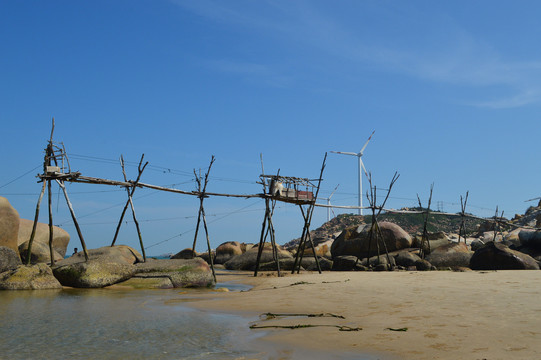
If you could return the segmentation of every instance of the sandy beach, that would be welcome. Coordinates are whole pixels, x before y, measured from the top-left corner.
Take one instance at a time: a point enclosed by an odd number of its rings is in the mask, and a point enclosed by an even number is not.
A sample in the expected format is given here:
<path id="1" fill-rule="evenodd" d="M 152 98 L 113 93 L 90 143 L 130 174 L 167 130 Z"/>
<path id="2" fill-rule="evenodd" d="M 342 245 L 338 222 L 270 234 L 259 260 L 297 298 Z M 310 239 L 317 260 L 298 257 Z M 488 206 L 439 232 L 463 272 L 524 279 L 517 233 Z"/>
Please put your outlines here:
<path id="1" fill-rule="evenodd" d="M 255 279 L 252 272 L 221 272 L 218 276 L 218 282 L 232 281 L 253 285 L 251 290 L 243 292 L 215 292 L 195 295 L 189 305 L 200 309 L 255 316 L 266 313 L 287 314 L 312 314 L 331 313 L 345 318 L 327 317 L 285 316 L 267 320 L 264 317 L 252 324 L 260 326 L 321 325 L 326 326 L 292 329 L 275 328 L 251 330 L 263 334 L 261 342 L 276 350 L 276 359 L 303 358 L 303 350 L 333 354 L 338 358 L 342 354 L 359 354 L 358 358 L 393 359 L 541 359 L 541 326 L 538 319 L 541 314 L 541 271 L 507 271 L 457 272 L 443 271 L 421 272 L 345 272 L 305 273 L 276 277 L 274 273 L 264 273 Z M 340 327 L 345 330 L 349 328 L 363 328 L 358 331 L 340 331 Z"/>

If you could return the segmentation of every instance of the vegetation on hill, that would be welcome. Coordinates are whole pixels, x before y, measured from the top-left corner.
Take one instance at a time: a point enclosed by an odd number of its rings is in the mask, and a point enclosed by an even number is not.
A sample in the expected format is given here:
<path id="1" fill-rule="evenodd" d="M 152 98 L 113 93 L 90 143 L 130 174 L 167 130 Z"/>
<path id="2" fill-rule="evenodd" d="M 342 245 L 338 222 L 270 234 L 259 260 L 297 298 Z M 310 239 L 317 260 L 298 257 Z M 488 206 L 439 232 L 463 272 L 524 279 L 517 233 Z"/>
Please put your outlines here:
<path id="1" fill-rule="evenodd" d="M 349 227 L 358 226 L 362 224 L 371 223 L 371 215 L 340 214 L 311 232 L 312 239 L 316 245 L 321 242 L 325 241 Z M 387 221 L 397 224 L 410 234 L 415 234 L 423 231 L 424 219 L 424 215 L 420 214 L 392 213 L 383 213 L 378 217 L 378 221 Z M 442 231 L 446 233 L 458 233 L 462 218 L 456 215 L 448 215 L 435 211 L 430 213 L 427 228 L 428 232 L 437 232 Z M 471 235 L 477 233 L 481 224 L 486 222 L 482 220 L 468 217 L 465 218 L 466 234 Z M 296 246 L 301 238 L 297 238 L 292 240 L 284 245 L 285 248 L 291 248 Z M 422 210 L 419 208 L 410 208 L 407 210 Z"/>

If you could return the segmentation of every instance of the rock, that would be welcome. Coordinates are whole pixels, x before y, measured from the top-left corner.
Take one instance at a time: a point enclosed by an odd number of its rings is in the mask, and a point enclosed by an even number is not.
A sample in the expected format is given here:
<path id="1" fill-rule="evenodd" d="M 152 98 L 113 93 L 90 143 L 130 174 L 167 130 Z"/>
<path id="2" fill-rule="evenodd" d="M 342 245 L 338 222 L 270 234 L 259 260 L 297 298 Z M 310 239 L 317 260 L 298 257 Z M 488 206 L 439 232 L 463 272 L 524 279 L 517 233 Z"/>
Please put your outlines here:
<path id="1" fill-rule="evenodd" d="M 62 289 L 60 282 L 55 277 L 50 267 L 45 264 L 41 263 L 39 264 L 29 266 L 21 265 L 15 269 L 4 272 L 0 274 L 0 289 L 7 290 L 32 290 L 55 289 Z"/>
<path id="2" fill-rule="evenodd" d="M 224 264 L 225 268 L 229 270 L 254 270 L 257 259 L 258 251 L 259 248 L 257 246 L 252 248 L 244 253 L 233 257 Z M 274 261 L 273 255 L 272 248 L 271 244 L 266 243 L 261 255 L 260 264 L 268 263 Z M 287 251 L 278 246 L 278 258 L 283 259 L 292 258 L 292 255 Z"/>
<path id="3" fill-rule="evenodd" d="M 216 249 L 216 256 L 214 262 L 218 264 L 224 264 L 230 259 L 234 256 L 241 255 L 246 251 L 246 247 L 244 245 L 244 249 L 238 241 L 230 241 L 220 244 Z"/>
<path id="4" fill-rule="evenodd" d="M 319 264 L 322 271 L 329 271 L 332 269 L 333 265 L 333 261 L 330 260 L 325 257 L 318 257 Z M 315 261 L 312 261 L 314 262 L 307 266 L 304 268 L 308 271 L 318 271 Z"/>
<path id="5" fill-rule="evenodd" d="M 469 267 L 471 257 L 473 253 L 468 249 L 467 245 L 461 242 L 462 243 L 451 243 L 447 245 L 441 246 L 433 250 L 426 258 L 427 261 L 438 268 L 451 267 L 451 268 L 462 267 Z"/>
<path id="6" fill-rule="evenodd" d="M 195 258 L 193 259 L 148 259 L 143 263 L 138 263 L 135 265 L 136 271 L 134 278 L 156 278 L 169 279 L 173 287 L 177 288 L 196 287 L 209 287 L 215 284 L 211 269 L 207 263 L 202 258 Z"/>
<path id="7" fill-rule="evenodd" d="M 407 251 L 401 251 L 395 258 L 396 264 L 403 267 L 407 268 L 411 266 L 415 266 L 415 262 L 421 259 L 417 254 Z"/>
<path id="8" fill-rule="evenodd" d="M 472 251 L 476 251 L 477 250 L 485 245 L 485 242 L 482 240 L 478 238 L 478 239 L 473 240 L 470 245 Z"/>
<path id="9" fill-rule="evenodd" d="M 294 263 L 295 259 L 293 257 L 291 258 L 281 259 L 279 260 L 280 266 L 280 270 L 283 271 L 289 271 L 293 270 Z M 272 262 L 261 263 L 259 269 L 261 271 L 277 271 L 276 261 L 270 261 Z M 306 263 L 303 258 L 303 261 L 301 265 L 301 270 L 303 270 L 306 268 L 302 265 Z"/>
<path id="10" fill-rule="evenodd" d="M 70 239 L 70 235 L 64 230 L 56 226 L 53 226 L 53 248 L 59 255 L 61 260 L 65 256 Z M 21 245 L 28 242 L 31 235 L 33 224 L 33 220 L 24 219 L 20 219 L 18 238 L 18 247 L 21 248 Z M 40 223 L 38 222 L 34 239 L 33 248 L 37 241 L 49 247 L 49 228 L 48 224 Z M 25 250 L 28 247 L 24 247 Z"/>
<path id="11" fill-rule="evenodd" d="M 0 196 L 0 246 L 7 247 L 13 250 L 18 254 L 18 244 L 19 222 L 19 216 L 18 212 L 14 209 L 6 198 Z"/>
<path id="12" fill-rule="evenodd" d="M 370 225 L 362 225 L 360 226 L 346 229 L 334 241 L 331 247 L 331 251 L 333 259 L 338 256 L 351 255 L 361 257 L 370 257 L 377 254 L 377 250 L 374 232 L 370 249 L 370 255 L 368 252 L 370 237 Z M 385 243 L 389 252 L 411 247 L 412 240 L 410 236 L 401 228 L 397 225 L 389 222 L 381 222 L 379 225 Z M 384 248 L 383 243 L 380 243 L 380 249 Z M 382 239 L 378 237 L 380 242 Z"/>
<path id="13" fill-rule="evenodd" d="M 367 268 L 361 264 L 357 257 L 349 255 L 343 256 L 336 256 L 333 260 L 331 271 L 347 271 L 362 270 L 366 270 Z"/>
<path id="14" fill-rule="evenodd" d="M 107 262 L 102 259 L 92 259 L 87 261 L 81 260 L 82 261 L 54 267 L 53 270 L 54 275 L 63 286 L 67 286 L 79 288 L 100 288 L 115 284 L 126 280 L 132 277 L 135 273 L 135 265 L 116 262 Z"/>
<path id="15" fill-rule="evenodd" d="M 518 247 L 522 244 L 520 242 L 519 233 L 524 229 L 518 228 L 512 231 L 511 231 L 505 235 L 503 242 L 506 245 L 510 247 Z"/>
<path id="16" fill-rule="evenodd" d="M 312 255 L 303 257 L 301 264 L 301 270 L 305 269 L 311 271 L 317 271 L 317 265 L 314 257 Z M 293 256 L 292 258 L 280 259 L 280 269 L 285 271 L 289 271 L 293 270 L 295 259 Z M 276 271 L 277 269 L 275 261 L 272 261 L 264 264 L 261 264 L 259 270 L 264 271 Z M 322 271 L 331 269 L 332 263 L 328 260 L 319 256 L 318 259 Z"/>
<path id="17" fill-rule="evenodd" d="M 41 263 L 51 263 L 51 258 L 49 245 L 44 243 L 34 241 L 32 245 L 32 252 L 30 261 L 32 264 Z M 24 263 L 26 263 L 28 256 L 28 241 L 19 246 L 19 253 L 21 258 Z M 55 263 L 63 259 L 63 256 L 53 249 L 53 254 L 55 261 Z"/>
<path id="18" fill-rule="evenodd" d="M 0 246 L 0 273 L 10 270 L 13 270 L 22 264 L 19 254 L 12 249 L 4 246 Z"/>
<path id="19" fill-rule="evenodd" d="M 413 266 L 415 267 L 417 271 L 428 271 L 433 269 L 433 265 L 428 261 L 424 259 L 420 259 L 416 260 Z"/>
<path id="20" fill-rule="evenodd" d="M 541 231 L 537 230 L 533 230 L 523 229 L 518 234 L 521 245 L 525 247 L 541 249 Z"/>
<path id="21" fill-rule="evenodd" d="M 368 259 L 363 259 L 361 263 L 364 266 L 371 267 L 375 267 L 381 264 L 385 264 L 391 266 L 396 266 L 396 264 L 394 256 L 389 255 L 388 259 L 385 254 L 378 256 L 374 256 Z"/>
<path id="22" fill-rule="evenodd" d="M 330 251 L 332 244 L 335 240 L 331 239 L 323 242 L 320 242 L 317 246 L 313 247 L 315 248 L 316 255 L 319 257 L 327 257 L 331 258 L 331 251 Z M 306 246 L 304 252 L 304 256 L 307 257 L 309 256 L 313 258 L 313 254 L 314 252 L 309 244 L 306 244 Z"/>
<path id="23" fill-rule="evenodd" d="M 117 284 L 111 286 L 114 287 L 126 287 L 134 289 L 170 289 L 174 288 L 173 284 L 169 277 L 164 276 L 160 277 L 150 276 L 145 276 L 145 274 L 136 274 L 132 278 Z"/>
<path id="24" fill-rule="evenodd" d="M 200 253 L 199 252 L 197 257 L 198 257 L 202 259 L 209 264 L 210 264 L 210 259 L 208 251 L 206 252 Z M 215 253 L 212 249 L 211 251 L 211 255 L 214 262 L 215 259 Z M 214 263 L 215 266 L 220 265 L 222 264 L 218 264 Z"/>
<path id="25" fill-rule="evenodd" d="M 171 259 L 191 259 L 195 257 L 199 256 L 198 253 L 193 251 L 192 248 L 187 248 L 183 250 L 172 256 L 171 255 Z"/>
<path id="26" fill-rule="evenodd" d="M 137 250 L 125 245 L 117 245 L 113 246 L 107 246 L 95 249 L 88 249 L 87 252 L 90 260 L 98 260 L 105 262 L 130 265 L 144 261 L 141 255 Z M 56 265 L 60 266 L 69 264 L 78 263 L 85 260 L 83 251 L 79 251 L 79 252 L 66 259 L 57 262 Z"/>
<path id="27" fill-rule="evenodd" d="M 482 239 L 485 244 L 490 241 L 502 242 L 503 241 L 503 237 L 502 233 L 493 231 L 486 231 L 481 235 Z"/>
<path id="28" fill-rule="evenodd" d="M 377 264 L 374 268 L 374 271 L 379 271 L 377 272 L 386 271 L 391 271 L 393 268 L 389 264 L 385 263 L 379 263 L 381 264 Z"/>
<path id="29" fill-rule="evenodd" d="M 107 246 L 96 249 L 88 249 L 89 262 L 87 262 L 82 251 L 75 254 L 69 258 L 57 262 L 53 268 L 53 272 L 62 285 L 67 286 L 83 288 L 98 288 L 107 286 L 121 282 L 130 278 L 134 275 L 136 270 L 134 264 L 142 261 L 142 257 L 137 251 L 130 247 L 125 245 L 116 245 L 115 247 Z"/>
<path id="30" fill-rule="evenodd" d="M 474 270 L 539 270 L 539 264 L 530 256 L 515 250 L 511 250 L 505 244 L 490 242 L 483 247 L 475 252 L 472 257 L 470 263 L 470 268 Z"/>
<path id="31" fill-rule="evenodd" d="M 450 241 L 449 237 L 442 232 L 435 233 L 428 233 L 428 244 L 425 239 L 423 246 L 423 250 L 425 254 L 429 254 L 433 250 L 441 246 L 448 245 Z M 420 248 L 421 246 L 422 235 L 418 234 L 413 237 L 412 243 L 411 247 L 416 248 Z"/>

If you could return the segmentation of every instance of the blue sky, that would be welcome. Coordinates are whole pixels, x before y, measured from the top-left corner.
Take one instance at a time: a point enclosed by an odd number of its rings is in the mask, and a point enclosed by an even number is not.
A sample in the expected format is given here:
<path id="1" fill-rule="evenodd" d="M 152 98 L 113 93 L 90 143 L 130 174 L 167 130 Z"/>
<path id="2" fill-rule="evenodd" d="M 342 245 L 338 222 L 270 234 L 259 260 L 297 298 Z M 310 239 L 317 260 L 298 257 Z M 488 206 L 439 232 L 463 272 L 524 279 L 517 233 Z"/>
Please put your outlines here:
<path id="1" fill-rule="evenodd" d="M 533 204 L 524 200 L 540 196 L 538 152 L 541 94 L 540 3 L 533 1 L 448 1 L 168 1 L 4 1 L 0 3 L 0 116 L 2 131 L 3 170 L 0 177 L 0 196 L 6 196 L 24 218 L 32 218 L 40 187 L 35 178 L 42 161 L 53 115 L 56 120 L 55 141 L 65 143 L 73 169 L 86 175 L 120 180 L 122 176 L 117 160 L 121 153 L 130 164 L 127 177 L 136 178 L 136 163 L 143 152 L 150 164 L 141 181 L 193 191 L 193 169 L 206 168 L 212 155 L 216 156 L 208 191 L 247 194 L 262 191 L 256 182 L 261 171 L 259 157 L 262 152 L 266 172 L 292 176 L 317 178 L 325 152 L 332 150 L 358 152 L 372 131 L 376 131 L 362 158 L 379 188 L 386 188 L 395 170 L 401 175 L 387 205 L 396 208 L 416 205 L 416 193 L 426 202 L 431 182 L 435 184 L 433 202 L 449 212 L 459 212 L 460 196 L 470 190 L 469 212 L 492 217 L 497 205 L 509 218 Z M 148 254 L 175 252 L 192 245 L 198 199 L 137 189 L 135 204 Z M 90 248 L 109 244 L 126 195 L 121 189 L 71 183 L 68 190 Z M 231 240 L 258 242 L 264 204 L 261 200 L 209 198 L 205 201 L 212 246 Z M 329 153 L 321 193 L 323 199 L 340 183 L 331 203 L 338 205 L 356 205 L 357 181 L 355 158 Z M 300 211 L 292 205 L 279 205 L 275 219 L 279 244 L 299 236 L 303 227 Z M 72 234 L 73 247 L 78 241 L 62 198 L 54 191 L 54 221 Z M 128 222 L 121 231 L 119 242 L 138 247 L 134 225 Z M 326 220 L 326 209 L 317 209 L 312 223 L 315 228 Z M 198 239 L 198 250 L 204 250 L 204 237 Z M 39 220 L 47 222 L 45 211 Z"/>

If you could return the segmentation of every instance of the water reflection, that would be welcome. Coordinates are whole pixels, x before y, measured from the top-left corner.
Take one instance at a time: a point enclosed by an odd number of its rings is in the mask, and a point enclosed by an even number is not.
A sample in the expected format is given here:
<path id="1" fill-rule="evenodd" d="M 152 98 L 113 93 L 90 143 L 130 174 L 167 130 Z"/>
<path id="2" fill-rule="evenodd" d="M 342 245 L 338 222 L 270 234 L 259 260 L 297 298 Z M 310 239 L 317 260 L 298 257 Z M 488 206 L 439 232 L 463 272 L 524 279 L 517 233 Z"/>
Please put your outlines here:
<path id="1" fill-rule="evenodd" d="M 177 300 L 181 298 L 178 289 L 156 290 L 66 289 L 57 291 L 0 291 L 0 338 L 0 355 L 7 359 L 27 359 L 31 358 L 50 359 L 68 358 L 87 359 L 116 359 L 120 358 L 141 359 L 231 359 L 256 356 L 253 350 L 249 349 L 248 343 L 254 336 L 246 326 L 247 320 L 237 316 L 209 313 L 184 307 Z"/>

